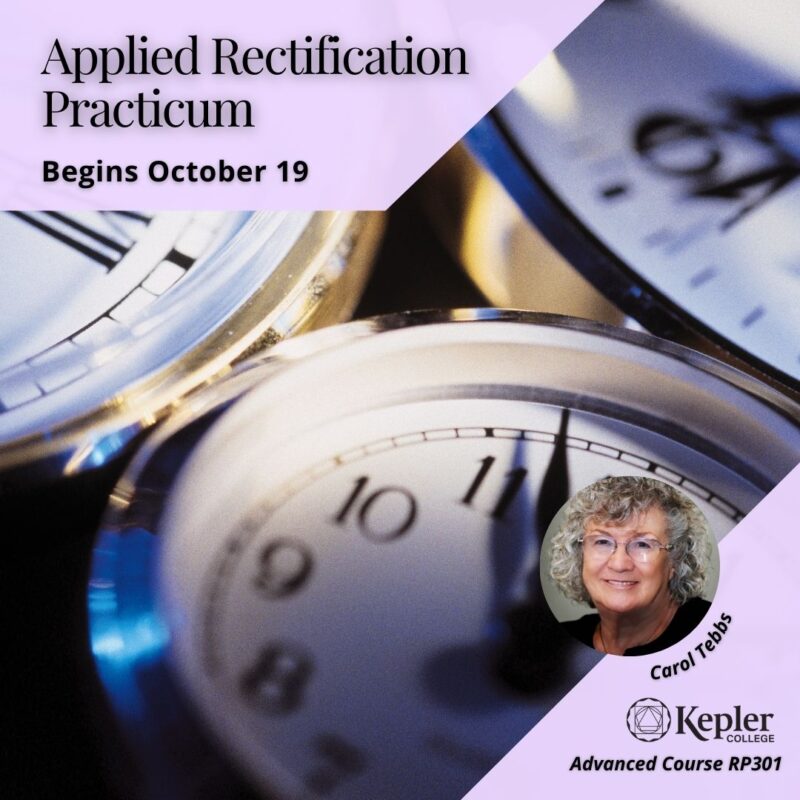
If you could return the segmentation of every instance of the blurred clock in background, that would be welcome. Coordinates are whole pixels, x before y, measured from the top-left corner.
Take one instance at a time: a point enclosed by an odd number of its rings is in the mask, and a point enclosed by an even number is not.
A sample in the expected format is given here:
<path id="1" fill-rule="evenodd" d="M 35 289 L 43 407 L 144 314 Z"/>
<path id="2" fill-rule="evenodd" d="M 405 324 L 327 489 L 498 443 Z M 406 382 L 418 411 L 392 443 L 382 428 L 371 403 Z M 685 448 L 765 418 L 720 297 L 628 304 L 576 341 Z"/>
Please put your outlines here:
<path id="1" fill-rule="evenodd" d="M 796 394 L 800 385 L 800 233 L 795 223 L 800 205 L 800 59 L 791 44 L 800 30 L 796 4 L 785 0 L 763 3 L 674 0 L 605 2 L 471 131 L 462 147 L 436 169 L 428 191 L 437 198 L 435 214 L 442 234 L 482 290 L 497 304 L 576 314 L 623 324 L 631 318 L 650 331 L 727 358 Z"/>

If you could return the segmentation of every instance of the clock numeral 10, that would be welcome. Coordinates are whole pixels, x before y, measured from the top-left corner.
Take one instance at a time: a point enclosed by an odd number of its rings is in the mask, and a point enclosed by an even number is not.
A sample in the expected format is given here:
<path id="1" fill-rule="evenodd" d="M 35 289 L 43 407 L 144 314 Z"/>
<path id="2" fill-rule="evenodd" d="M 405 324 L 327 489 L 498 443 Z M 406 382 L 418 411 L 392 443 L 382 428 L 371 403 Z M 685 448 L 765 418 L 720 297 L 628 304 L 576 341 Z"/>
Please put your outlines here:
<path id="1" fill-rule="evenodd" d="M 528 470 L 523 467 L 517 467 L 506 473 L 504 486 L 490 514 L 491 518 L 499 521 L 503 520 L 508 509 L 520 490 L 528 474 Z M 461 500 L 462 504 L 470 506 L 492 468 L 496 460 L 494 456 L 488 456 L 480 460 L 481 466 L 466 493 Z"/>
<path id="2" fill-rule="evenodd" d="M 413 495 L 405 488 L 393 486 L 383 487 L 363 495 L 370 480 L 368 476 L 361 476 L 355 482 L 355 486 L 333 519 L 336 524 L 344 526 L 353 518 L 361 533 L 368 539 L 378 542 L 387 542 L 397 539 L 408 531 L 415 522 L 417 513 L 417 503 Z"/>

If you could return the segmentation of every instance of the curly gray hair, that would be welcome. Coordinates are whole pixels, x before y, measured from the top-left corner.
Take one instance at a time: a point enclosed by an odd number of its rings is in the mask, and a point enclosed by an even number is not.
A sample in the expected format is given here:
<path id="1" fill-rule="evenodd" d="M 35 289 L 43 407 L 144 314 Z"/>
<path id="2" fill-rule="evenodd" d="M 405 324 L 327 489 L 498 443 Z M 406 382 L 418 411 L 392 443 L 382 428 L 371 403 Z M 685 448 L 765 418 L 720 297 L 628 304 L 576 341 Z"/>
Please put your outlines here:
<path id="1" fill-rule="evenodd" d="M 604 478 L 579 491 L 567 504 L 565 521 L 552 539 L 550 575 L 563 594 L 573 600 L 594 606 L 582 580 L 583 550 L 580 542 L 588 522 L 623 524 L 657 506 L 666 516 L 669 541 L 672 547 L 669 553 L 673 568 L 673 574 L 669 582 L 669 590 L 674 600 L 681 605 L 691 598 L 702 595 L 711 551 L 710 535 L 705 517 L 691 500 L 672 486 L 656 479 L 626 476 Z"/>

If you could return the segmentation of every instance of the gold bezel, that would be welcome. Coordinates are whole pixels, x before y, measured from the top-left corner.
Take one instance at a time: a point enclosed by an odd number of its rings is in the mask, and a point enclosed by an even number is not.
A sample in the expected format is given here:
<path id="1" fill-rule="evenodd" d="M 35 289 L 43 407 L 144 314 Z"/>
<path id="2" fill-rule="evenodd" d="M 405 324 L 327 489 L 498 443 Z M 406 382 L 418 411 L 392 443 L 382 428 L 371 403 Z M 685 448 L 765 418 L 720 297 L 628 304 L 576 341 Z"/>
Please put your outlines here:
<path id="1" fill-rule="evenodd" d="M 117 456 L 135 436 L 159 420 L 194 390 L 226 375 L 235 361 L 295 333 L 348 319 L 361 294 L 383 226 L 382 215 L 372 212 L 322 212 L 315 212 L 288 254 L 236 311 L 206 334 L 203 340 L 165 368 L 158 369 L 133 382 L 90 411 L 38 432 L 9 442 L 0 449 L 0 469 L 5 487 L 50 481 L 98 467 Z"/>

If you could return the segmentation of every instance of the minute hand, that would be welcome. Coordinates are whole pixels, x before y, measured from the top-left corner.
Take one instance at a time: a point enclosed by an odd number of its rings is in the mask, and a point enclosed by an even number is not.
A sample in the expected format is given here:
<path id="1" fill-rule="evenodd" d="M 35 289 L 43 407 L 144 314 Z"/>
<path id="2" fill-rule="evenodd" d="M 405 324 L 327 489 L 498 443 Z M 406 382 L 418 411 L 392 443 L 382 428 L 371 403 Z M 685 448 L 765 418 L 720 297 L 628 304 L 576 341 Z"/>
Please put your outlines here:
<path id="1" fill-rule="evenodd" d="M 552 688 L 565 671 L 566 651 L 570 644 L 570 638 L 553 616 L 546 604 L 538 577 L 539 567 L 538 559 L 527 576 L 527 597 L 524 602 L 509 609 L 505 616 L 509 638 L 499 652 L 496 664 L 498 677 L 509 687 L 526 694 L 536 694 Z M 540 487 L 533 526 L 534 547 L 540 549 L 546 530 L 558 511 L 569 498 L 569 477 L 566 444 L 569 411 L 565 409 L 562 413 L 552 455 Z"/>

